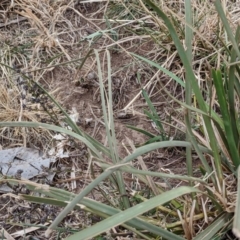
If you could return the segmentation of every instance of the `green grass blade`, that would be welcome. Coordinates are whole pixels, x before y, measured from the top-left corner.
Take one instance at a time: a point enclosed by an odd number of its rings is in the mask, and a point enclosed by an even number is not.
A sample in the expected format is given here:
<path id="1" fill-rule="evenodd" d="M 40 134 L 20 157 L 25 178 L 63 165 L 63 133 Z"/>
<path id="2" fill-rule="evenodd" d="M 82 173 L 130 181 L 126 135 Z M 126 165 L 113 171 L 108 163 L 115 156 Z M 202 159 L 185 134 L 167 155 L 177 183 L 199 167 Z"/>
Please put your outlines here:
<path id="1" fill-rule="evenodd" d="M 123 159 L 120 163 L 126 163 L 144 154 L 152 151 L 158 149 L 162 148 L 175 147 L 186 147 L 184 148 L 191 146 L 191 143 L 183 141 L 163 141 L 161 142 L 153 143 L 143 146 L 140 147 L 134 150 L 134 152 Z"/>
<path id="2" fill-rule="evenodd" d="M 229 116 L 228 106 L 226 98 L 225 90 L 224 90 L 222 77 L 220 71 L 212 71 L 212 73 L 213 79 L 217 94 L 223 120 L 225 131 L 226 137 L 228 144 L 229 153 L 234 164 L 236 169 L 239 166 L 240 162 L 239 153 L 238 155 L 237 144 L 239 144 L 235 142 L 233 131 L 231 124 L 231 122 Z"/>
<path id="3" fill-rule="evenodd" d="M 75 205 L 79 203 L 84 197 L 92 191 L 92 189 L 96 187 L 99 183 L 105 179 L 114 172 L 117 168 L 118 167 L 114 167 L 110 169 L 109 169 L 101 174 L 84 189 L 79 193 L 81 194 L 76 195 L 72 201 L 64 208 L 52 223 L 47 230 L 45 234 L 47 238 L 52 231 L 52 230 L 56 228 L 58 225 L 64 218 L 68 213 L 74 209 Z"/>
<path id="4" fill-rule="evenodd" d="M 144 221 L 139 218 L 133 218 L 133 219 L 126 222 L 125 224 L 137 229 L 142 229 L 150 232 L 151 233 L 155 234 L 158 236 L 168 236 L 167 240 L 168 239 L 175 239 L 175 235 L 167 230 L 160 227 L 158 227 L 148 222 Z M 95 201 L 91 199 L 84 198 L 82 202 L 81 203 L 94 210 L 95 211 L 100 209 L 110 216 L 112 216 L 122 211 L 118 210 L 120 209 L 115 209 L 111 207 Z"/>
<path id="5" fill-rule="evenodd" d="M 101 203 L 93 200 L 92 199 L 84 198 L 80 203 L 84 209 L 89 211 L 98 216 L 105 218 L 112 216 L 122 211 Z M 122 225 L 127 228 L 129 226 L 136 229 L 140 229 L 145 230 L 158 236 L 168 236 L 167 240 L 168 239 L 175 239 L 175 235 L 165 229 L 163 229 L 152 224 L 142 220 L 138 218 L 133 218 L 133 219 L 126 222 L 126 223 Z M 53 194 L 53 188 L 50 188 L 50 191 L 44 193 L 47 195 L 51 195 L 54 198 L 58 197 L 61 194 L 57 194 L 57 192 L 63 192 L 62 196 L 66 196 L 61 198 L 61 200 L 51 199 L 45 199 L 45 202 L 56 206 L 66 206 L 67 202 L 63 201 L 68 201 L 69 197 L 69 192 L 67 192 L 63 190 L 57 189 L 56 189 Z M 37 203 L 42 203 L 42 198 L 38 197 L 35 197 L 27 195 L 21 195 L 22 198 L 29 201 Z"/>
<path id="6" fill-rule="evenodd" d="M 230 213 L 224 213 L 219 217 L 208 227 L 194 238 L 194 240 L 212 240 L 214 236 L 218 233 L 218 231 L 222 229 L 227 222 L 232 218 L 232 214 Z"/>
<path id="7" fill-rule="evenodd" d="M 189 0 L 185 0 L 185 17 L 186 21 L 185 28 L 185 35 L 186 53 L 189 63 L 193 62 L 192 61 L 192 46 L 193 32 L 191 28 L 192 24 L 193 25 L 192 21 L 192 16 L 191 1 Z M 186 78 L 185 97 L 185 101 L 187 105 L 192 105 L 192 97 L 191 76 L 192 75 L 187 72 L 186 73 Z M 193 176 L 192 156 L 192 150 L 189 146 L 186 149 L 186 155 L 187 171 L 189 176 Z M 191 121 L 191 111 L 187 108 L 186 111 L 185 118 L 187 118 L 186 124 Z M 186 140 L 190 142 L 191 136 L 188 135 L 190 135 L 191 127 L 189 127 L 187 132 L 186 135 Z"/>
<path id="8" fill-rule="evenodd" d="M 162 140 L 165 140 L 166 136 L 165 132 L 164 134 L 164 129 L 161 123 L 161 121 L 154 106 L 153 105 L 146 91 L 147 90 L 142 89 L 142 93 L 148 105 L 148 106 L 151 111 L 151 113 L 150 113 L 147 111 L 145 111 L 145 114 L 155 123 L 158 128 L 159 131 L 161 132 Z"/>
<path id="9" fill-rule="evenodd" d="M 201 91 L 195 78 L 195 76 L 192 68 L 184 49 L 178 36 L 172 24 L 166 15 L 154 4 L 149 0 L 144 0 L 157 14 L 164 22 L 168 29 L 174 42 L 185 69 L 191 82 L 192 88 L 194 92 L 200 108 L 203 112 L 207 113 L 208 109 L 206 108 L 206 104 L 203 98 Z M 221 184 L 223 180 L 223 176 L 221 166 L 219 163 L 221 162 L 218 150 L 217 142 L 215 136 L 211 123 L 210 119 L 204 115 L 203 116 L 204 122 L 209 135 L 210 143 L 214 156 L 216 171 L 220 182 Z"/>
<path id="10" fill-rule="evenodd" d="M 119 171 L 127 172 L 132 174 L 139 175 L 145 175 L 159 177 L 164 178 L 177 179 L 187 181 L 191 181 L 202 182 L 200 183 L 205 184 L 207 183 L 203 180 L 199 178 L 184 176 L 179 175 L 175 174 L 170 174 L 158 172 L 147 171 L 141 170 L 136 169 L 132 167 L 123 166 L 119 168 Z M 112 166 L 112 165 L 104 163 L 98 162 L 100 163 L 97 163 L 101 168 L 106 169 Z"/>
<path id="11" fill-rule="evenodd" d="M 237 238 L 240 238 L 240 167 L 238 167 L 238 172 L 237 176 L 238 174 L 237 190 L 237 195 L 236 206 L 234 219 L 233 224 L 233 230 L 232 230 L 233 232 Z"/>
<path id="12" fill-rule="evenodd" d="M 163 139 L 164 141 L 163 136 L 158 136 L 154 137 L 145 142 L 143 145 L 146 145 L 154 142 L 163 141 Z"/>
<path id="13" fill-rule="evenodd" d="M 221 18 L 223 24 L 229 38 L 238 57 L 240 60 L 240 53 L 237 42 L 236 41 L 233 34 L 230 26 L 227 19 L 222 7 L 222 4 L 220 0 L 216 0 L 214 3 L 216 9 L 218 13 L 220 18 Z"/>
<path id="14" fill-rule="evenodd" d="M 112 130 L 111 127 L 114 127 L 110 125 L 108 115 L 110 118 L 110 114 L 107 114 L 107 108 L 109 112 L 110 111 L 111 103 L 108 98 L 105 98 L 105 90 L 103 82 L 103 78 L 101 69 L 101 65 L 99 55 L 97 51 L 95 49 L 96 58 L 97 62 L 98 74 L 100 87 L 101 99 L 103 114 L 105 124 L 105 128 L 107 135 L 108 143 L 111 155 L 111 158 L 114 163 L 116 163 L 117 162 L 116 155 L 114 147 L 112 143 L 112 141 L 117 141 L 113 138 L 112 134 L 115 132 L 114 128 Z M 106 104 L 106 99 L 108 100 Z M 114 132 L 112 133 L 109 132 Z M 110 84 L 111 86 L 111 83 Z"/>
<path id="15" fill-rule="evenodd" d="M 190 144 L 185 142 L 177 141 L 163 141 L 165 142 L 158 143 L 154 143 L 138 148 L 130 155 L 129 155 L 125 158 L 119 163 L 121 165 L 115 165 L 110 168 L 106 170 L 101 174 L 92 182 L 84 189 L 83 189 L 81 193 L 74 198 L 58 216 L 54 221 L 49 227 L 46 233 L 47 237 L 48 236 L 52 229 L 56 228 L 57 226 L 68 213 L 73 209 L 76 204 L 82 200 L 84 196 L 85 196 L 95 187 L 102 181 L 105 179 L 120 167 L 122 164 L 127 163 L 132 160 L 143 154 L 154 150 L 160 148 L 174 146 L 180 146 L 185 147 L 190 146 Z"/>
<path id="16" fill-rule="evenodd" d="M 21 198 L 28 201 L 40 204 L 50 204 L 55 206 L 64 207 L 67 205 L 67 202 L 61 200 L 57 200 L 48 198 L 38 197 L 26 195 L 21 195 Z M 99 216 L 103 218 L 108 218 L 110 215 L 103 213 L 101 210 L 105 207 L 103 206 L 102 206 L 103 208 L 97 208 L 93 209 L 89 208 L 85 205 L 85 206 L 79 204 L 75 206 L 77 207 L 76 208 L 80 210 L 84 210 L 86 212 L 90 212 L 95 215 Z M 126 224 L 123 224 L 123 227 L 138 235 L 143 237 L 145 239 L 151 240 L 151 238 L 149 238 L 140 232 L 136 230 L 136 226 L 132 227 L 130 225 L 132 224 L 130 223 Z M 75 230 L 71 232 L 78 232 Z M 137 225 L 136 223 L 135 225 Z M 69 228 L 68 230 L 70 230 Z M 139 230 L 139 227 L 138 228 Z M 67 229 L 66 230 L 67 232 Z"/>
<path id="17" fill-rule="evenodd" d="M 105 88 L 104 86 L 100 60 L 98 52 L 95 49 L 95 51 L 97 62 L 99 81 L 100 86 L 101 100 L 103 113 L 105 125 L 108 141 L 109 149 L 110 147 L 111 158 L 113 162 L 114 163 L 118 163 L 119 161 L 117 142 L 115 134 L 115 130 L 113 118 L 113 113 L 112 109 L 113 109 L 112 101 L 111 72 L 110 54 L 107 50 L 108 73 L 108 96 L 105 96 Z M 119 189 L 120 194 L 121 194 L 123 202 L 125 209 L 130 207 L 130 204 L 128 199 L 127 196 L 126 190 L 122 176 L 120 172 L 116 172 L 117 181 Z M 105 97 L 108 101 L 106 105 Z M 107 115 L 107 111 L 108 109 L 108 113 Z"/>
<path id="18" fill-rule="evenodd" d="M 64 207 L 68 204 L 62 200 L 58 200 L 50 198 L 43 197 L 39 197 L 28 195 L 23 195 L 25 194 L 21 195 L 21 198 L 27 201 L 28 201 L 41 204 L 48 204 L 61 207 Z"/>
<path id="19" fill-rule="evenodd" d="M 204 156 L 202 151 L 198 145 L 196 140 L 191 130 L 191 125 L 189 119 L 190 118 L 185 118 L 186 123 L 186 127 L 189 135 L 188 134 L 189 138 L 189 139 L 198 155 L 203 165 L 205 170 L 208 174 L 209 175 L 211 174 L 213 170 L 212 169 L 210 165 L 208 163 L 205 157 Z M 213 176 L 211 178 L 214 183 L 215 181 L 215 180 Z"/>
<path id="20" fill-rule="evenodd" d="M 53 125 L 43 123 L 35 122 L 26 122 L 22 121 L 24 122 L 0 122 L 0 127 L 27 127 L 38 128 L 42 128 L 65 134 L 66 134 L 73 137 L 87 145 L 88 148 L 92 150 L 94 154 L 101 159 L 102 159 L 102 157 L 98 149 L 96 149 L 94 145 L 90 141 L 76 133 L 70 130 L 60 127 Z"/>
<path id="21" fill-rule="evenodd" d="M 130 125 L 126 125 L 126 127 L 141 133 L 151 138 L 156 137 L 156 136 L 152 134 L 147 131 L 144 130 Z"/>
<path id="22" fill-rule="evenodd" d="M 231 65 L 229 69 L 228 88 L 228 94 L 229 108 L 231 124 L 233 131 L 234 138 L 236 143 L 240 142 L 239 141 L 239 137 L 237 129 L 236 121 L 236 117 L 235 102 L 235 93 L 234 88 L 235 82 L 237 82 L 238 81 L 235 75 L 235 71 L 236 67 L 235 65 Z M 234 49 L 235 48 L 232 48 L 231 55 L 231 63 L 235 62 L 236 60 L 237 55 Z M 239 25 L 236 32 L 236 36 L 235 36 L 237 44 L 238 44 L 240 36 L 240 29 Z"/>
<path id="23" fill-rule="evenodd" d="M 171 201 L 171 200 L 183 195 L 186 194 L 194 192 L 200 192 L 197 189 L 188 187 L 179 187 L 181 188 L 171 190 L 155 197 L 154 197 L 147 201 L 141 203 L 131 208 L 116 214 L 115 215 L 104 220 L 99 223 L 95 224 L 95 225 L 77 233 L 67 238 L 67 240 L 84 240 L 89 239 L 102 233 L 125 222 L 154 208 L 167 202 Z M 175 239 L 183 239 L 182 237 L 175 235 L 164 235 L 166 236 L 161 236 L 170 240 Z"/>
<path id="24" fill-rule="evenodd" d="M 168 70 L 164 68 L 158 64 L 148 59 L 138 55 L 134 53 L 130 53 L 130 54 L 143 61 L 154 67 L 155 67 L 163 72 L 169 76 L 173 79 L 183 87 L 185 87 L 185 83 L 179 78 L 174 74 Z"/>
<path id="25" fill-rule="evenodd" d="M 51 197 L 49 204 L 53 204 L 55 205 L 62 206 L 64 200 L 65 205 L 72 199 L 77 195 L 61 189 L 50 187 L 44 187 L 40 184 L 35 183 L 30 181 L 24 181 L 24 183 L 28 189 L 32 190 L 32 191 L 44 194 L 47 196 Z M 117 209 L 91 199 L 87 198 L 83 198 L 80 203 L 82 208 L 93 213 L 97 215 L 105 218 L 121 212 L 121 210 Z M 138 218 L 135 218 L 122 225 L 127 228 L 129 226 L 136 229 L 140 229 L 148 231 L 159 236 L 169 236 L 168 240 L 169 239 L 174 239 L 175 235 L 168 231 Z M 31 196 L 22 195 L 22 197 L 26 199 L 37 203 L 41 203 L 41 198 L 34 197 L 32 200 Z M 19 182 L 15 179 L 10 179 L 18 184 Z M 79 208 L 78 204 L 76 207 Z"/>
<path id="26" fill-rule="evenodd" d="M 216 122 L 213 118 L 213 121 L 218 131 L 221 138 L 222 143 L 223 142 L 224 146 L 228 151 L 229 153 L 230 149 L 229 151 L 229 146 L 227 141 L 226 136 L 224 129 L 224 125 L 222 128 L 218 123 L 219 122 Z"/>
<path id="27" fill-rule="evenodd" d="M 149 145 L 141 147 L 135 150 L 132 154 L 128 156 L 120 162 L 120 165 L 115 165 L 107 170 L 101 174 L 92 182 L 84 189 L 83 188 L 82 192 L 73 199 L 58 216 L 54 221 L 49 227 L 46 233 L 47 237 L 48 236 L 52 229 L 56 228 L 57 226 L 68 213 L 73 209 L 76 204 L 82 200 L 84 196 L 85 196 L 95 187 L 102 181 L 105 179 L 115 171 L 123 164 L 128 162 L 134 159 L 143 154 L 162 147 L 177 146 L 182 146 L 186 147 L 191 145 L 189 143 L 178 141 L 172 141 L 166 142 L 165 140 L 165 142 L 149 144 Z"/>
<path id="28" fill-rule="evenodd" d="M 239 99 L 240 97 L 240 82 L 238 77 L 235 82 L 235 87 L 236 93 Z M 237 66 L 236 69 L 239 76 L 240 74 L 240 70 Z"/>

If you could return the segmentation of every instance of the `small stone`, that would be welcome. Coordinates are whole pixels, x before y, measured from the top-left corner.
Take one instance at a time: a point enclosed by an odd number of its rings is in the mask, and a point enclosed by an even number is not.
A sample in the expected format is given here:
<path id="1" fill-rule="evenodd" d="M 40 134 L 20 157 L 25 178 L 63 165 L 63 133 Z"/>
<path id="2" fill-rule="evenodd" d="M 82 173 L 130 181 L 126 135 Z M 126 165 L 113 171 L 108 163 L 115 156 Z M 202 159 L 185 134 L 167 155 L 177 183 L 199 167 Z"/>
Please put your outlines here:
<path id="1" fill-rule="evenodd" d="M 89 72 L 87 76 L 88 81 L 89 80 L 92 80 L 96 79 L 96 75 L 95 72 Z"/>
<path id="2" fill-rule="evenodd" d="M 85 121 L 86 125 L 90 125 L 90 123 L 94 120 L 91 118 L 85 118 Z"/>

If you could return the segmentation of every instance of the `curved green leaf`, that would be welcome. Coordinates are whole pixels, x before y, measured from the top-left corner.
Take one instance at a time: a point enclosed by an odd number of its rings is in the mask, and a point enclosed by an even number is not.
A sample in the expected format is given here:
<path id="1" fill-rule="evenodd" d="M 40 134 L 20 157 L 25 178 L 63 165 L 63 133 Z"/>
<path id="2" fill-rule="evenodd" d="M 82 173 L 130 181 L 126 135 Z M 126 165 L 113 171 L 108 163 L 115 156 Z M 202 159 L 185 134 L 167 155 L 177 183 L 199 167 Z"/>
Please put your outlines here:
<path id="1" fill-rule="evenodd" d="M 118 213 L 98 223 L 93 226 L 83 230 L 67 238 L 67 240 L 86 240 L 105 232 L 110 229 L 128 221 L 133 218 L 138 216 L 156 207 L 179 197 L 185 194 L 196 192 L 201 192 L 195 188 L 187 187 L 181 187 L 179 188 L 170 190 L 170 191 L 162 193 L 162 194 L 152 198 L 149 200 L 141 203 L 131 208 L 124 211 Z M 170 240 L 174 239 L 179 240 L 183 240 L 184 238 L 169 232 L 162 232 L 161 236 L 165 238 Z"/>
<path id="2" fill-rule="evenodd" d="M 43 123 L 35 122 L 27 122 L 21 121 L 23 122 L 0 122 L 0 127 L 27 127 L 38 128 L 42 128 L 66 134 L 73 137 L 86 144 L 88 148 L 92 150 L 94 154 L 101 159 L 102 159 L 102 155 L 100 154 L 99 150 L 94 147 L 93 143 L 88 140 L 84 137 L 83 137 L 76 133 L 70 130 L 60 127 L 53 125 Z"/>

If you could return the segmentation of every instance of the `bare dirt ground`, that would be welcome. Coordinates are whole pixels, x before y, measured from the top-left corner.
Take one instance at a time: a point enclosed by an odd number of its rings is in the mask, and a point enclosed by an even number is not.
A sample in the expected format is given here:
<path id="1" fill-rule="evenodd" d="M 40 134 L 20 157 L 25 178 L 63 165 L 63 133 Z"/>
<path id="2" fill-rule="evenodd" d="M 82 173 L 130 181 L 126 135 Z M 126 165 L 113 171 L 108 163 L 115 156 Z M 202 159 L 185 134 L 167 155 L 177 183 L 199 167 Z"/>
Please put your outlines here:
<path id="1" fill-rule="evenodd" d="M 43 85 L 70 114 L 73 110 L 79 114 L 77 122 L 78 126 L 101 143 L 106 144 L 106 136 L 103 121 L 95 57 L 93 52 L 79 71 L 81 61 L 76 59 L 82 59 L 91 48 L 100 50 L 105 82 L 107 74 L 105 48 L 109 49 L 111 58 L 112 80 L 112 88 L 114 104 L 115 129 L 119 145 L 119 156 L 123 158 L 127 154 L 126 149 L 131 150 L 128 145 L 127 138 L 137 147 L 143 144 L 149 139 L 144 135 L 128 128 L 127 125 L 135 126 L 156 135 L 158 134 L 152 123 L 144 113 L 144 109 L 148 109 L 146 102 L 142 96 L 141 89 L 147 85 L 146 89 L 162 120 L 167 122 L 169 115 L 177 119 L 183 119 L 181 111 L 173 111 L 178 107 L 162 90 L 162 84 L 175 96 L 179 98 L 183 97 L 182 89 L 174 83 L 168 82 L 168 78 L 147 65 L 136 61 L 129 53 L 130 52 L 157 60 L 159 64 L 164 64 L 166 56 L 161 57 L 161 52 L 157 53 L 158 46 L 150 38 L 138 37 L 131 35 L 132 29 L 137 33 L 139 25 L 135 22 L 127 27 L 117 28 L 118 36 L 117 44 L 113 45 L 111 34 L 100 34 L 104 30 L 108 28 L 103 16 L 108 13 L 106 5 L 101 3 L 83 4 L 79 2 L 56 1 L 55 3 L 22 0 L 10 2 L 6 1 L 1 3 L 0 29 L 1 47 L 1 60 L 6 66 L 2 65 L 0 82 L 2 95 L 0 101 L 1 121 L 35 121 L 51 123 L 52 121 L 42 109 L 40 103 L 28 101 L 28 96 L 23 97 L 18 84 L 19 72 L 26 74 L 33 80 Z M 18 198 L 18 192 L 14 192 L 0 195 L 0 225 L 10 234 L 19 239 L 44 239 L 44 229 L 39 230 L 28 233 L 18 231 L 30 228 L 31 224 L 49 224 L 61 209 L 39 204 L 31 204 Z M 77 151 L 84 148 L 76 142 L 73 146 L 65 146 L 65 150 L 72 156 L 58 160 L 55 164 L 68 168 L 77 170 L 73 178 L 69 171 L 56 174 L 51 185 L 77 193 L 92 180 L 88 170 L 88 158 L 76 155 Z M 2 129 L 1 136 L 1 148 L 6 149 L 17 146 L 34 147 L 46 153 L 51 149 L 53 133 L 30 129 L 25 134 L 19 129 Z M 186 174 L 185 153 L 183 149 L 170 149 L 147 154 L 143 158 L 149 170 L 160 171 L 169 173 Z M 69 228 L 78 230 L 98 221 L 97 217 L 74 211 L 66 217 L 61 227 Z M 183 139 L 181 125 L 179 131 L 164 125 L 171 139 Z M 167 189 L 182 183 L 160 179 L 153 179 L 156 183 Z M 70 233 L 54 233 L 50 239 L 62 239 Z M 89 197 L 104 201 L 96 189 Z M 171 70 L 177 72 L 181 70 L 181 66 L 176 62 L 171 66 Z M 126 174 L 126 185 L 131 187 L 134 180 Z M 99 39 L 90 38 L 92 33 L 100 33 Z M 95 176 L 101 171 L 96 167 Z M 117 239 L 114 233 L 111 239 Z M 113 28 L 117 23 L 111 22 Z M 141 82 L 137 81 L 139 73 Z M 199 165 L 196 158 L 195 165 Z M 23 106 L 26 97 L 26 102 Z"/>

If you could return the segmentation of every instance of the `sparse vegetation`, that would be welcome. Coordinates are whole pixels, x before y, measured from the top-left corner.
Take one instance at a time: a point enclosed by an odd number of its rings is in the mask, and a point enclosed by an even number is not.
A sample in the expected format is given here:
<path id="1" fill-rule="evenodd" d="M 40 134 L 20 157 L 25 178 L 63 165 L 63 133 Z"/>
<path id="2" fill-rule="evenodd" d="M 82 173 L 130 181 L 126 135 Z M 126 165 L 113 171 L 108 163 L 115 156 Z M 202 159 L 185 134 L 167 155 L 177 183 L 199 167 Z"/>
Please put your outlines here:
<path id="1" fill-rule="evenodd" d="M 239 64 L 240 55 L 239 46 L 240 29 L 237 23 L 240 4 L 236 1 L 165 1 L 161 0 L 117 1 L 36 1 L 17 0 L 0 2 L 0 12 L 3 20 L 0 24 L 1 39 L 0 58 L 0 127 L 1 145 L 3 149 L 21 146 L 41 149 L 46 156 L 55 148 L 61 148 L 61 153 L 47 172 L 56 171 L 52 183 L 42 177 L 29 179 L 1 174 L 1 184 L 5 183 L 13 189 L 11 193 L 0 193 L 0 217 L 2 239 L 10 235 L 14 238 L 28 239 L 33 236 L 42 239 L 180 239 L 236 239 L 240 237 L 239 210 L 239 189 L 238 182 L 240 158 L 239 153 L 240 140 L 239 106 L 240 89 L 239 82 L 240 73 Z M 54 135 L 59 132 L 65 140 L 60 142 Z"/>

